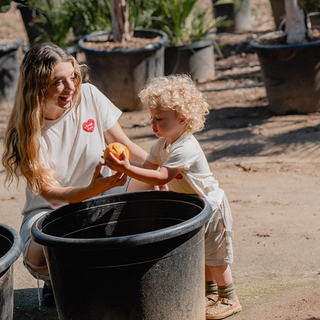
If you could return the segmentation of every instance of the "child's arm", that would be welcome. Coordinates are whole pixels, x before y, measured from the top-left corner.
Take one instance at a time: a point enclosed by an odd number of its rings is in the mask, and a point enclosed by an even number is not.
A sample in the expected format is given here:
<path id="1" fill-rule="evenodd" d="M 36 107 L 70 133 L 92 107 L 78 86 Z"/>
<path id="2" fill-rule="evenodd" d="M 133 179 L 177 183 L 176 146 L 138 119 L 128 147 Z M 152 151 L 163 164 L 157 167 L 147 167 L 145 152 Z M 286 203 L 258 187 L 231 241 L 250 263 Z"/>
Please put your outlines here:
<path id="1" fill-rule="evenodd" d="M 145 161 L 144 168 L 139 167 L 132 164 L 131 165 L 124 152 L 122 160 L 119 160 L 111 154 L 113 161 L 105 158 L 105 164 L 111 169 L 125 174 L 133 178 L 144 182 L 153 185 L 163 185 L 167 183 L 177 176 L 181 172 L 181 168 L 173 168 L 161 167 L 157 169 L 158 166 L 152 164 L 148 161 Z"/>

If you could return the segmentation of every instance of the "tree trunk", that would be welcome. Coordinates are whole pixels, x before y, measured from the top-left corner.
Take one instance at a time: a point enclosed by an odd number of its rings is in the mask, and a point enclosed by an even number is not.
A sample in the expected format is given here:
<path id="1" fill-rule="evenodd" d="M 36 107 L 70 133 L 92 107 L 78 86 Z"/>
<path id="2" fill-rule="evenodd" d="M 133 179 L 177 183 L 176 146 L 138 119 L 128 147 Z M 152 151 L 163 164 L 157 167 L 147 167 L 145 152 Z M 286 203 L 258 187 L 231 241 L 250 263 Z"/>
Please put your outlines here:
<path id="1" fill-rule="evenodd" d="M 129 9 L 128 4 L 126 0 L 111 0 L 112 16 L 112 28 L 114 40 L 114 42 L 123 42 L 130 39 L 132 31 L 129 24 Z"/>
<path id="2" fill-rule="evenodd" d="M 311 26 L 310 22 L 308 19 L 306 11 L 300 5 L 299 0 L 285 0 L 286 21 L 285 28 L 285 32 L 287 36 L 287 44 L 294 44 L 303 43 L 307 42 L 312 39 Z"/>

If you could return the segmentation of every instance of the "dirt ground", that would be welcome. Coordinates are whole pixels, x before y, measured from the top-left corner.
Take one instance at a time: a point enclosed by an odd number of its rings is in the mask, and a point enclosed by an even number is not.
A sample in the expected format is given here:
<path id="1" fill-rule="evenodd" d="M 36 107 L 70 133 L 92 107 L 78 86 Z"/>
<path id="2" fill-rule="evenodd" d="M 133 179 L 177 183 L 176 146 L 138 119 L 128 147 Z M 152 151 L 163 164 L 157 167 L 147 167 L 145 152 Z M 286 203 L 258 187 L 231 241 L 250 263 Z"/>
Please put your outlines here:
<path id="1" fill-rule="evenodd" d="M 320 134 L 320 113 L 304 115 L 288 115 L 282 116 L 271 114 L 268 109 L 268 102 L 261 78 L 259 63 L 255 53 L 251 52 L 248 44 L 250 39 L 261 32 L 272 30 L 274 25 L 269 2 L 262 0 L 253 0 L 252 5 L 252 33 L 220 35 L 215 40 L 223 46 L 222 55 L 216 54 L 216 77 L 214 81 L 199 85 L 199 89 L 203 90 L 209 102 L 211 110 L 206 127 L 202 132 L 196 135 L 204 149 L 214 176 L 219 180 L 221 188 L 225 190 L 230 202 L 234 220 L 234 261 L 232 268 L 238 295 L 244 310 L 231 318 L 235 320 L 294 320 L 320 320 L 320 223 L 319 219 L 320 213 L 320 150 L 319 146 Z M 24 268 L 20 257 L 14 265 L 14 320 L 59 319 L 54 308 L 38 307 L 37 283 Z M 20 212 L 24 203 L 24 183 L 9 192 L 3 188 L 4 170 L 0 167 L 0 196 L 0 222 L 10 226 L 18 231 L 22 219 Z M 120 123 L 129 137 L 148 151 L 155 140 L 150 127 L 148 114 L 144 111 L 123 113 Z M 15 10 L 0 16 L 5 21 L 14 22 L 17 29 L 22 24 Z M 0 109 L 0 136 L 1 142 L 10 106 Z"/>

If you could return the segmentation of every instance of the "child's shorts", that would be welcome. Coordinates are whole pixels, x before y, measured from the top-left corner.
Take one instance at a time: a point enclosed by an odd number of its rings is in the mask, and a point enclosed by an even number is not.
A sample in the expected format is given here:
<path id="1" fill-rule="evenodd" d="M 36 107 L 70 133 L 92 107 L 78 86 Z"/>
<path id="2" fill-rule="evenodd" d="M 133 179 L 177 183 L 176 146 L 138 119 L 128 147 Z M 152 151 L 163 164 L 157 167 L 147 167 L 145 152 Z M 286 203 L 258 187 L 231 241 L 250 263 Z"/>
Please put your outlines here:
<path id="1" fill-rule="evenodd" d="M 232 238 L 233 234 L 231 230 L 232 230 L 232 219 L 231 210 L 226 196 L 225 195 L 221 204 L 217 209 L 213 211 L 213 215 L 209 221 L 206 225 L 205 242 L 205 264 L 211 266 L 217 266 L 221 265 L 230 264 L 233 262 L 233 257 Z"/>

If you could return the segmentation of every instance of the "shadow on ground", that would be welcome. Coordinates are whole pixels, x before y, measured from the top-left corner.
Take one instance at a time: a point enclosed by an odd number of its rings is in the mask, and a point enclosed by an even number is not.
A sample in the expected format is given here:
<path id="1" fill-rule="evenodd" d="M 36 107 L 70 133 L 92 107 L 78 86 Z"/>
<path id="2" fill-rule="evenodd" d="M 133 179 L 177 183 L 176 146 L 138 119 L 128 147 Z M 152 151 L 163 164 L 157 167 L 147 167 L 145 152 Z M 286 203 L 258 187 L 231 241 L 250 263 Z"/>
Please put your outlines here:
<path id="1" fill-rule="evenodd" d="M 42 305 L 39 311 L 39 303 L 37 289 L 35 288 L 28 288 L 26 289 L 22 289 L 14 290 L 14 311 L 13 320 L 19 320 L 21 319 L 26 320 L 30 319 L 31 320 L 58 320 L 58 316 L 56 308 L 49 308 Z"/>

